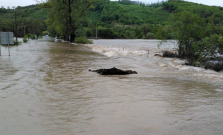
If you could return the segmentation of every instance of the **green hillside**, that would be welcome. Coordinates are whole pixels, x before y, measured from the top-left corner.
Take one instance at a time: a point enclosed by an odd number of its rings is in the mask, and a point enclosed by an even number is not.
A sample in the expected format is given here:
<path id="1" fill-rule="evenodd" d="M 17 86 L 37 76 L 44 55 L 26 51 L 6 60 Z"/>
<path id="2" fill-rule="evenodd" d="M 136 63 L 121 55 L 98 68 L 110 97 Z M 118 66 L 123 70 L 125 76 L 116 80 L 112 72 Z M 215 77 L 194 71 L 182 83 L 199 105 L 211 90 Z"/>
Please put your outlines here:
<path id="1" fill-rule="evenodd" d="M 114 2 L 106 0 L 103 0 L 96 5 L 94 10 L 90 12 L 88 22 L 89 23 L 85 23 L 87 28 L 87 32 L 88 36 L 95 36 L 96 24 L 99 32 L 99 37 L 104 38 L 144 38 L 149 39 L 153 38 L 162 39 L 170 39 L 174 38 L 174 32 L 172 19 L 176 14 L 184 11 L 188 11 L 194 14 L 197 14 L 201 19 L 205 20 L 206 24 L 210 23 L 210 21 L 214 21 L 214 25 L 221 25 L 223 20 L 223 7 L 210 6 L 188 2 L 180 0 L 170 0 L 166 2 L 162 2 L 149 5 L 146 5 L 142 3 L 136 3 L 129 1 L 124 1 Z M 222 27 L 217 28 L 218 33 L 222 32 Z"/>
<path id="2" fill-rule="evenodd" d="M 162 3 L 154 8 L 153 5 L 147 6 L 143 4 L 137 4 L 129 2 L 130 3 L 124 2 L 126 3 L 120 2 L 112 2 L 106 1 L 108 2 L 104 3 L 103 4 L 103 8 L 98 8 L 102 3 L 99 3 L 100 5 L 96 5 L 96 7 L 94 11 L 91 12 L 95 12 L 99 13 L 97 17 L 100 18 L 100 21 L 108 24 L 114 22 L 127 25 L 132 25 L 148 23 L 155 24 L 161 24 L 165 23 L 163 21 L 167 20 L 169 15 L 169 13 L 163 10 L 162 9 Z M 90 18 L 93 19 L 95 18 Z"/>
<path id="3" fill-rule="evenodd" d="M 208 19 L 215 17 L 215 24 L 222 24 L 223 16 L 223 7 L 214 7 L 178 0 L 170 0 L 167 2 L 162 2 L 149 5 L 146 5 L 142 3 L 137 3 L 126 0 L 125 1 L 119 0 L 121 1 L 98 0 L 100 1 L 94 5 L 95 8 L 91 10 L 87 16 L 81 21 L 80 25 L 82 31 L 89 37 L 95 37 L 96 25 L 98 32 L 98 36 L 101 38 L 136 38 L 155 39 L 153 38 L 162 39 L 169 39 L 174 38 L 173 35 L 172 23 L 169 18 L 179 12 L 185 11 L 189 11 L 197 14 L 208 22 Z M 15 31 L 15 11 L 17 18 L 17 26 L 18 36 L 22 36 L 29 33 L 38 34 L 38 35 L 47 30 L 46 22 L 47 14 L 48 9 L 42 8 L 38 5 L 31 5 L 33 6 L 21 7 L 17 7 L 16 10 L 10 9 L 0 8 L 0 31 Z M 55 31 L 49 30 L 49 32 L 54 35 L 56 35 Z"/>
<path id="4" fill-rule="evenodd" d="M 107 1 L 102 1 L 96 4 L 94 10 L 90 12 L 89 17 L 91 21 L 90 22 L 88 26 L 88 36 L 95 36 L 95 29 L 97 24 L 98 28 L 99 37 L 104 38 L 156 38 L 156 33 L 167 24 L 167 20 L 168 20 L 170 13 L 164 10 L 163 9 L 163 3 L 158 3 L 151 5 L 146 6 L 145 4 L 141 3 L 135 3 L 126 1 L 124 2 L 121 1 L 117 2 L 111 1 L 105 0 Z"/>

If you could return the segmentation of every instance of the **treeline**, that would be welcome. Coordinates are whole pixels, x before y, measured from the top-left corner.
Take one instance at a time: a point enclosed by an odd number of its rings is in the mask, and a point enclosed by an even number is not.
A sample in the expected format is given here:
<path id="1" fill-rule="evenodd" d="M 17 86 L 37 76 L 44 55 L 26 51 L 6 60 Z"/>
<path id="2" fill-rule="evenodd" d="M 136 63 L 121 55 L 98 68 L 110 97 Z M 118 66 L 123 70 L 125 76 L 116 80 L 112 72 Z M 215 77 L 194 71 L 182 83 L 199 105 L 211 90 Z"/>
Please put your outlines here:
<path id="1" fill-rule="evenodd" d="M 176 14 L 185 11 L 190 11 L 195 14 L 204 19 L 204 24 L 210 24 L 211 16 L 214 20 L 214 25 L 219 26 L 222 19 L 222 7 L 212 7 L 194 3 L 177 0 L 171 0 L 164 2 L 155 3 L 147 5 L 143 3 L 138 2 L 134 2 L 127 0 L 112 1 L 106 0 L 98 0 L 94 4 L 94 8 L 90 8 L 90 11 L 86 15 L 86 16 L 79 19 L 78 24 L 75 24 L 75 30 L 72 30 L 75 35 L 79 36 L 96 37 L 96 29 L 98 38 L 142 39 L 172 39 L 176 38 L 175 34 L 175 30 L 170 18 Z M 58 31 L 61 26 L 57 25 L 56 27 L 57 23 L 52 21 L 47 15 L 50 11 L 49 8 L 43 8 L 38 5 L 31 5 L 33 6 L 22 7 L 18 7 L 15 9 L 10 9 L 0 8 L 0 31 L 12 31 L 18 35 L 16 36 L 22 36 L 26 35 L 30 33 L 34 34 L 41 35 L 43 31 L 48 31 L 51 35 L 55 36 L 59 36 L 63 38 L 62 30 Z M 209 27 L 209 33 L 214 32 L 210 25 Z M 221 32 L 221 28 L 218 27 L 215 31 Z M 58 15 L 60 19 L 61 14 L 58 14 Z M 65 33 L 69 32 L 67 28 L 67 32 L 63 31 Z M 49 15 L 54 15 L 53 12 Z M 46 21 L 47 17 L 49 19 Z"/>
<path id="2" fill-rule="evenodd" d="M 81 18 L 80 22 L 79 22 L 77 31 L 72 32 L 83 36 L 92 37 L 96 37 L 96 26 L 98 31 L 98 38 L 114 38 L 129 39 L 127 38 L 136 39 L 150 39 L 159 38 L 157 39 L 166 38 L 172 38 L 167 20 L 170 15 L 170 13 L 162 9 L 163 2 L 146 5 L 142 3 L 138 2 L 132 2 L 128 0 L 120 0 L 115 2 L 107 0 L 97 0 L 98 2 L 94 6 L 88 13 L 86 17 Z M 60 32 L 56 32 L 59 26 L 55 26 L 50 19 L 46 20 L 49 16 L 46 15 L 50 12 L 49 8 L 42 8 L 45 6 L 35 5 L 24 7 L 18 7 L 14 9 L 10 9 L 0 8 L 0 31 L 10 31 L 14 32 L 15 36 L 24 37 L 24 35 L 31 34 L 41 35 L 43 31 L 47 31 L 53 36 L 60 36 L 61 38 L 65 37 Z"/>
<path id="3" fill-rule="evenodd" d="M 47 27 L 45 23 L 45 19 L 47 18 L 47 12 L 46 10 L 41 8 L 37 5 L 31 5 L 33 6 L 21 7 L 17 7 L 14 9 L 6 9 L 3 7 L 0 8 L 0 31 L 11 31 L 16 35 L 14 36 L 23 37 L 28 34 L 32 34 L 41 35 L 43 31 L 47 31 Z"/>

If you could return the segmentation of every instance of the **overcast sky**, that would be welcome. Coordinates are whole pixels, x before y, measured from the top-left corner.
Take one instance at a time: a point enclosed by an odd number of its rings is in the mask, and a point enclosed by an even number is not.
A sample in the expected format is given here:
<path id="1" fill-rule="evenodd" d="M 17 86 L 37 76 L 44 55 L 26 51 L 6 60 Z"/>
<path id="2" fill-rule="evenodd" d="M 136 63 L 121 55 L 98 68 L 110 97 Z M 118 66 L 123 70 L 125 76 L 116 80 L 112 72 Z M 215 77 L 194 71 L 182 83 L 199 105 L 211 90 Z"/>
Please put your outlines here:
<path id="1" fill-rule="evenodd" d="M 7 8 L 9 5 L 9 7 L 16 6 L 25 6 L 35 4 L 37 3 L 36 0 L 0 0 L 0 7 L 3 6 Z M 189 1 L 197 3 L 200 3 L 208 5 L 222 6 L 223 8 L 223 0 L 187 0 L 185 1 Z M 154 3 L 159 1 L 163 1 L 161 0 L 134 0 L 137 1 L 141 1 L 145 3 Z"/>

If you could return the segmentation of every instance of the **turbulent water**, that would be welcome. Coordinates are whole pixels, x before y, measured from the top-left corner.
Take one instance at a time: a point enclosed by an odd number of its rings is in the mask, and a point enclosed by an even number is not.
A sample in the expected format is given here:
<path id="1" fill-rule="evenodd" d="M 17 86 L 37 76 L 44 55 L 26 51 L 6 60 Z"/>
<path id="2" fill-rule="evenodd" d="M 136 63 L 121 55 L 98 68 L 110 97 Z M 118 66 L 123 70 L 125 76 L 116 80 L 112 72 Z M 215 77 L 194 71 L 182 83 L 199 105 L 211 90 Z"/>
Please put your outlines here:
<path id="1" fill-rule="evenodd" d="M 11 56 L 9 57 L 7 47 L 1 47 L 2 55 L 0 58 L 0 133 L 3 135 L 109 135 L 221 135 L 223 132 L 223 86 L 222 82 L 223 78 L 223 73 L 219 73 L 209 70 L 187 66 L 184 65 L 184 60 L 157 57 L 153 56 L 162 52 L 162 50 L 173 50 L 176 44 L 176 41 L 168 41 L 158 48 L 160 41 L 152 40 L 94 40 L 94 44 L 90 45 L 76 45 L 65 43 L 58 43 L 42 41 L 30 41 L 19 46 L 11 47 Z M 88 71 L 89 69 L 108 68 L 116 67 L 125 70 L 136 70 L 138 74 L 122 76 L 102 76 Z"/>

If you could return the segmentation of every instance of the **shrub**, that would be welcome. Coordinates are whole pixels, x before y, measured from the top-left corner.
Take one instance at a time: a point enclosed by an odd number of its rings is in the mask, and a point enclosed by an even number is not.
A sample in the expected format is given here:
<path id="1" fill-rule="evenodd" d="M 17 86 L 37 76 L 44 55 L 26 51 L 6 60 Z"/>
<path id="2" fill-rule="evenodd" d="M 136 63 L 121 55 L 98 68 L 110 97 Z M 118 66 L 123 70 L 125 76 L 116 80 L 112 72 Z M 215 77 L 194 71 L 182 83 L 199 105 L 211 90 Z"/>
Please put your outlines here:
<path id="1" fill-rule="evenodd" d="M 144 38 L 147 39 L 156 39 L 156 35 L 154 33 L 148 32 Z"/>
<path id="2" fill-rule="evenodd" d="M 14 41 L 14 45 L 20 45 L 21 43 L 22 42 Z"/>
<path id="3" fill-rule="evenodd" d="M 99 37 L 110 39 L 114 39 L 116 36 L 113 30 L 109 28 L 100 27 L 99 25 L 98 29 L 98 33 Z"/>
<path id="4" fill-rule="evenodd" d="M 136 38 L 136 34 L 135 31 L 127 30 L 126 30 L 124 34 L 125 34 L 125 38 L 129 39 L 133 39 Z"/>
<path id="5" fill-rule="evenodd" d="M 33 39 L 35 39 L 35 35 L 33 34 L 28 34 L 28 38 Z"/>
<path id="6" fill-rule="evenodd" d="M 43 30 L 42 35 L 48 35 L 49 32 L 48 31 L 44 31 Z"/>
<path id="7" fill-rule="evenodd" d="M 28 40 L 26 36 L 23 38 L 23 42 L 26 43 Z"/>
<path id="8" fill-rule="evenodd" d="M 75 43 L 88 44 L 92 44 L 92 41 L 89 40 L 85 37 L 79 37 L 75 38 Z"/>

